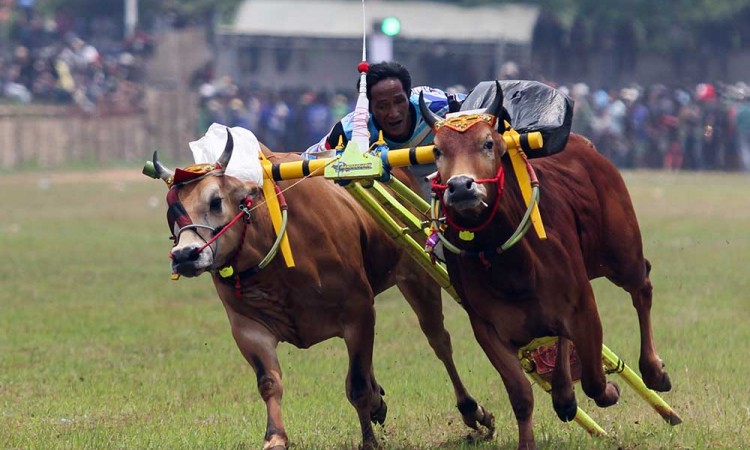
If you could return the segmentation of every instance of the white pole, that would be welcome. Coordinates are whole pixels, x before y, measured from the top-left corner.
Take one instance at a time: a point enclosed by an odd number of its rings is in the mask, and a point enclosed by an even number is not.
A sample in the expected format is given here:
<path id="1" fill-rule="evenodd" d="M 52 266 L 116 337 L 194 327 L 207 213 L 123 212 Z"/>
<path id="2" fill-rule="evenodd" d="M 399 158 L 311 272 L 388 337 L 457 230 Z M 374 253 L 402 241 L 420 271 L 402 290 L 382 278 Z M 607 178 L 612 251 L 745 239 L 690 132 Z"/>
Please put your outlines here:
<path id="1" fill-rule="evenodd" d="M 369 130 L 368 126 L 369 118 L 369 101 L 366 95 L 367 82 L 366 77 L 366 71 L 362 71 L 360 75 L 359 93 L 356 104 L 353 117 L 352 142 L 357 144 L 359 151 L 364 154 L 369 151 Z M 366 45 L 367 41 L 366 36 L 366 30 L 367 26 L 365 10 L 365 0 L 362 0 L 363 29 L 362 52 L 362 62 L 365 63 L 367 59 Z"/>
<path id="2" fill-rule="evenodd" d="M 124 0 L 124 15 L 125 37 L 126 39 L 132 36 L 138 23 L 138 0 Z"/>

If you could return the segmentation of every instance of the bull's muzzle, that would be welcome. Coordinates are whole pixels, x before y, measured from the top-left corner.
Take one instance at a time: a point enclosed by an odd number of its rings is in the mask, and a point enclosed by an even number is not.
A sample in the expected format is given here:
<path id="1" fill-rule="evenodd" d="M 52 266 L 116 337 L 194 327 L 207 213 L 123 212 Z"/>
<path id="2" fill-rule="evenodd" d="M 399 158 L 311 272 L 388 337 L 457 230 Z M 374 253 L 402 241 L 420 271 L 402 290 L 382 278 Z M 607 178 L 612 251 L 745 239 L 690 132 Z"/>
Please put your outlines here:
<path id="1" fill-rule="evenodd" d="M 210 251 L 199 252 L 199 245 L 188 245 L 183 247 L 175 248 L 171 251 L 172 267 L 172 271 L 183 276 L 192 277 L 197 276 L 204 272 L 211 264 Z"/>
<path id="2" fill-rule="evenodd" d="M 486 195 L 485 189 L 471 177 L 463 175 L 458 175 L 448 179 L 444 200 L 445 204 L 457 211 L 468 210 L 475 210 L 484 205 L 484 199 Z"/>

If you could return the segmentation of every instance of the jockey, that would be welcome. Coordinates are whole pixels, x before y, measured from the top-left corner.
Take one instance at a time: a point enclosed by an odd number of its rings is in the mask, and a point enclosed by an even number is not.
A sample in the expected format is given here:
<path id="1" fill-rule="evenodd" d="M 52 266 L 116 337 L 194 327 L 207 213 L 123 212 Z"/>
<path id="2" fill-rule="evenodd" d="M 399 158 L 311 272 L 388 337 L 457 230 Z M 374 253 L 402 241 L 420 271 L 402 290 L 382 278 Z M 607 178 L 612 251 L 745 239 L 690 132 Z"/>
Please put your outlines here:
<path id="1" fill-rule="evenodd" d="M 381 130 L 389 148 L 394 149 L 431 145 L 434 137 L 431 128 L 424 122 L 418 104 L 420 92 L 424 92 L 424 98 L 427 105 L 433 112 L 441 116 L 458 110 L 465 94 L 448 94 L 441 90 L 424 86 L 411 88 L 411 75 L 405 67 L 397 62 L 387 61 L 371 65 L 367 74 L 367 95 L 370 105 L 370 116 L 368 124 L 370 135 L 370 145 L 376 141 Z M 316 153 L 334 149 L 338 145 L 340 137 L 344 145 L 351 139 L 354 119 L 353 111 L 336 123 L 328 134 L 305 151 L 303 156 L 309 159 L 314 159 Z"/>

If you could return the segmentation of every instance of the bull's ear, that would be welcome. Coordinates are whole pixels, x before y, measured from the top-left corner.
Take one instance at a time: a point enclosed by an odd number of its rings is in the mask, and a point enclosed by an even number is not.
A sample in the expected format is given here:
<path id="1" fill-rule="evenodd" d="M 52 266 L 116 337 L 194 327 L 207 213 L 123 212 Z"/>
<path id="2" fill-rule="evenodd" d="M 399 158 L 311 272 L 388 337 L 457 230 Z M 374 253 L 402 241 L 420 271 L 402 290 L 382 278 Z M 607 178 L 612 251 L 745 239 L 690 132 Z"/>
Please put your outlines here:
<path id="1" fill-rule="evenodd" d="M 232 194 L 236 202 L 242 202 L 246 197 L 250 197 L 256 199 L 262 194 L 262 190 L 260 186 L 256 183 L 252 181 L 244 181 L 242 188 L 238 189 Z"/>
<path id="2" fill-rule="evenodd" d="M 217 162 L 221 167 L 222 169 L 226 170 L 227 167 L 232 155 L 233 149 L 233 138 L 228 127 L 227 129 L 227 142 L 224 150 Z"/>
<path id="3" fill-rule="evenodd" d="M 426 104 L 423 96 L 423 92 L 420 92 L 419 97 L 419 106 L 423 119 L 428 125 L 430 128 L 434 128 L 435 123 L 442 119 L 440 116 L 432 112 Z"/>
<path id="4" fill-rule="evenodd" d="M 495 84 L 496 89 L 495 94 L 490 105 L 486 108 L 485 113 L 490 114 L 494 116 L 499 118 L 502 116 L 503 104 L 503 97 L 504 97 L 500 83 L 496 79 Z"/>
<path id="5" fill-rule="evenodd" d="M 248 189 L 246 195 L 255 198 L 262 194 L 262 190 L 259 185 L 254 182 L 247 182 L 246 185 Z"/>

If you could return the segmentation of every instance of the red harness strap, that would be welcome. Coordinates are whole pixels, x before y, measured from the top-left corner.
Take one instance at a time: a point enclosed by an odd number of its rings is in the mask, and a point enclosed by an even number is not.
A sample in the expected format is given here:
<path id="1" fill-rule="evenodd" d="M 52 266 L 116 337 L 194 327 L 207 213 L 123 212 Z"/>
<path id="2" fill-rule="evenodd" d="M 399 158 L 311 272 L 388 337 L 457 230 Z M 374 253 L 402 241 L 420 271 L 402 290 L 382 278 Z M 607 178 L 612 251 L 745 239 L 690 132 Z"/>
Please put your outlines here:
<path id="1" fill-rule="evenodd" d="M 202 246 L 194 250 L 193 253 L 197 254 L 203 251 L 213 243 L 241 218 L 247 214 L 253 202 L 252 197 L 246 197 L 241 205 L 239 213 L 228 223 L 224 226 L 208 241 Z M 243 229 L 242 238 L 240 241 L 240 249 L 244 240 L 244 236 L 247 223 L 247 220 Z M 239 248 L 237 252 L 239 254 Z"/>
<path id="2" fill-rule="evenodd" d="M 449 225 L 460 231 L 478 232 L 486 228 L 491 222 L 495 216 L 499 207 L 500 200 L 503 194 L 505 177 L 503 166 L 500 164 L 496 175 L 494 178 L 475 180 L 475 183 L 497 183 L 497 194 L 489 216 L 483 223 L 478 226 L 468 228 L 458 225 L 452 217 L 448 213 L 444 203 L 443 192 L 450 187 L 446 185 L 440 184 L 441 180 L 439 174 L 432 180 L 431 185 L 432 190 L 438 197 L 445 214 L 446 219 Z"/>

